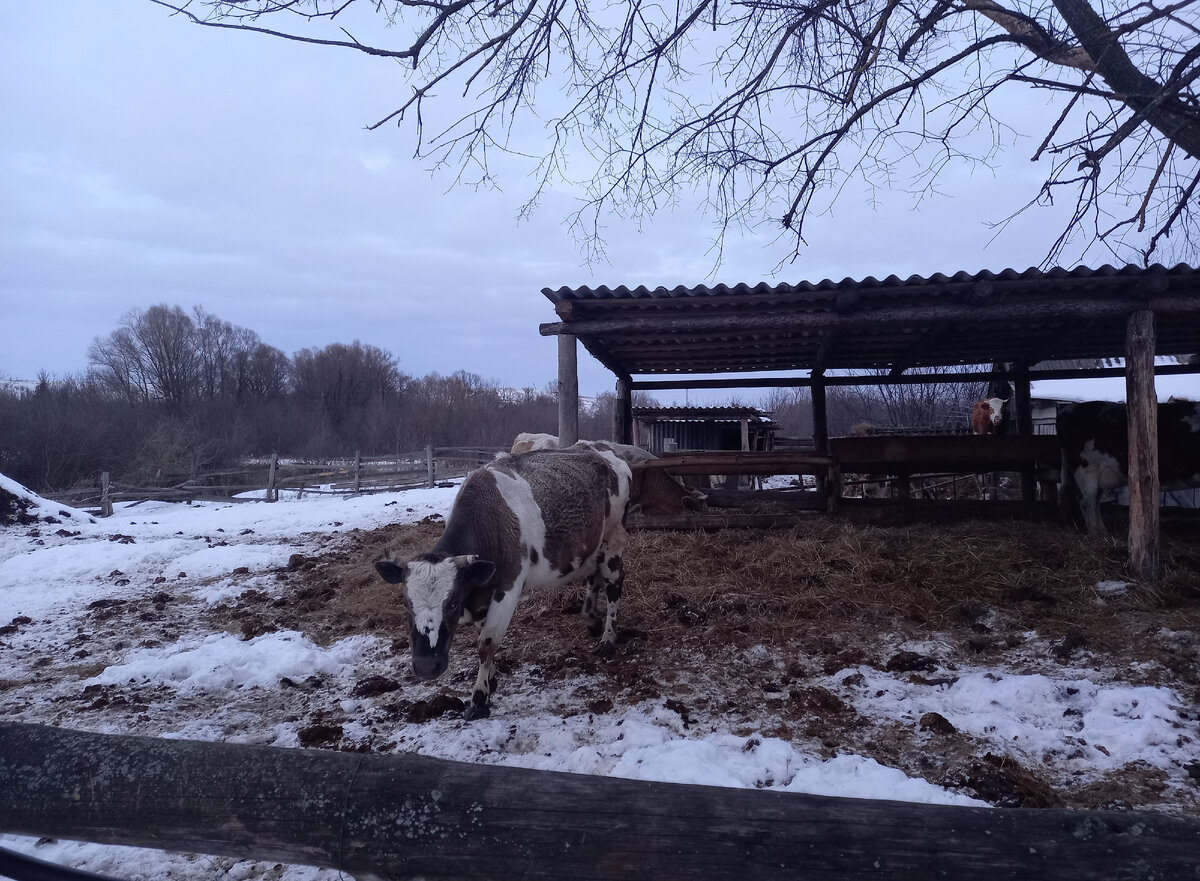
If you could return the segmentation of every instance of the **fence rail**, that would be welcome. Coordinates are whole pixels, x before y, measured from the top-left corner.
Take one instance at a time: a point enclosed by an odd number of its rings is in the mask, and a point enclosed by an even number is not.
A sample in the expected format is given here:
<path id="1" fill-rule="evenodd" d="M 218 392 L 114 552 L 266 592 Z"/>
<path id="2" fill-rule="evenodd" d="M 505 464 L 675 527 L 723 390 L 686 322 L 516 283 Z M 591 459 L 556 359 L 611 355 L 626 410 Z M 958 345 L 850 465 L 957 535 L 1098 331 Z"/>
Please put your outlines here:
<path id="1" fill-rule="evenodd" d="M 111 516 L 113 503 L 121 501 L 187 501 L 213 499 L 244 501 L 277 501 L 281 493 L 351 495 L 432 486 L 441 481 L 462 477 L 491 460 L 500 451 L 496 449 L 428 446 L 424 450 L 385 456 L 356 456 L 320 461 L 287 461 L 275 456 L 261 462 L 248 463 L 245 467 L 202 472 L 165 481 L 155 486 L 137 485 L 111 480 L 108 472 L 101 473 L 95 483 L 50 495 L 55 501 L 75 507 L 95 509 L 103 516 Z"/>
<path id="2" fill-rule="evenodd" d="M 380 755 L 98 734 L 0 721 L 0 832 L 63 838 L 329 867 L 363 878 L 587 878 L 599 881 L 651 878 L 739 881 L 960 878 L 991 879 L 1200 879 L 1200 822 L 1141 812 L 957 807 L 651 782 L 452 762 L 409 754 Z"/>

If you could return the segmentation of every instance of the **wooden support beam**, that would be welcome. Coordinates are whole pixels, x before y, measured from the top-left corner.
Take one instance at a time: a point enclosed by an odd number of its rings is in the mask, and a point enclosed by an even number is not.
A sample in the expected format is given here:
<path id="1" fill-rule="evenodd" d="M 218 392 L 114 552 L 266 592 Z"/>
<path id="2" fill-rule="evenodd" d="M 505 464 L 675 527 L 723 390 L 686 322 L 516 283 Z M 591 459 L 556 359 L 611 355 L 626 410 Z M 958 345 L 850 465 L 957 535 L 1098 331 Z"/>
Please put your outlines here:
<path id="1" fill-rule="evenodd" d="M 1025 878 L 1113 879 L 1196 878 L 1197 821 L 1144 812 L 959 807 L 653 782 L 454 762 L 408 754 L 384 755 L 97 734 L 0 721 L 0 832 L 330 867 L 364 878 L 593 879 L 677 878 L 698 881 L 846 881 L 860 879 L 970 878 L 974 881 Z"/>
<path id="2" fill-rule="evenodd" d="M 560 444 L 564 447 L 571 446 L 579 440 L 579 402 L 576 337 L 568 334 L 558 336 L 558 388 L 559 434 Z"/>
<path id="3" fill-rule="evenodd" d="M 1033 424 L 1031 394 L 1031 382 L 1027 363 L 1014 366 L 1014 376 L 1013 380 L 1014 392 L 1015 429 L 1018 436 L 1027 437 L 1033 435 Z M 1032 468 L 1024 468 L 1020 473 L 1022 501 L 1030 503 L 1036 501 L 1037 474 Z"/>
<path id="4" fill-rule="evenodd" d="M 637 391 L 697 389 L 734 389 L 812 387 L 813 378 L 777 376 L 773 377 L 746 377 L 714 379 L 671 379 L 635 380 L 631 382 L 631 389 Z M 825 385 L 837 387 L 894 384 L 902 385 L 953 382 L 987 382 L 994 378 L 1015 380 L 1015 374 L 1012 370 L 999 373 L 987 371 L 966 371 L 959 373 L 885 375 L 869 374 L 825 376 L 821 378 Z M 1125 368 L 1108 368 L 1062 369 L 1029 371 L 1028 376 L 1031 381 L 1056 379 L 1109 378 L 1126 376 Z M 1153 370 L 1156 376 L 1200 374 L 1200 365 L 1160 365 Z"/>
<path id="5" fill-rule="evenodd" d="M 635 445 L 634 434 L 634 425 L 632 411 L 632 400 L 631 381 L 628 376 L 618 377 L 615 392 L 616 398 L 614 412 L 613 438 L 616 443 Z"/>
<path id="6" fill-rule="evenodd" d="M 1157 401 L 1154 379 L 1155 327 L 1154 312 L 1140 310 L 1129 317 L 1127 328 L 1126 363 L 1126 385 L 1129 455 L 1128 468 L 1130 569 L 1136 578 L 1146 581 L 1157 580 L 1160 574 L 1160 492 L 1158 444 Z"/>

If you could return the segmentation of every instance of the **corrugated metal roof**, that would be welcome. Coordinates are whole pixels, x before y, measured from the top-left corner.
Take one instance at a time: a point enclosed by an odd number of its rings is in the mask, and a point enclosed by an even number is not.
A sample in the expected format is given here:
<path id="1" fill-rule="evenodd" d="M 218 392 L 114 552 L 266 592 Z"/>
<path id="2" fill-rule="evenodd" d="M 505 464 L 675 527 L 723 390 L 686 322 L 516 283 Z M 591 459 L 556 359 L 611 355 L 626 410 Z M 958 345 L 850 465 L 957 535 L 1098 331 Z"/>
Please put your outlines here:
<path id="1" fill-rule="evenodd" d="M 658 287 L 544 288 L 543 293 L 555 306 L 560 322 L 543 325 L 543 334 L 574 333 L 594 356 L 620 376 L 808 370 L 865 369 L 898 370 L 980 364 L 1003 361 L 1033 364 L 1048 360 L 1111 358 L 1124 355 L 1127 318 L 1135 311 L 1150 308 L 1158 314 L 1158 353 L 1183 354 L 1200 351 L 1200 272 L 1183 264 L 1171 268 L 1134 266 L 941 274 L 776 284 Z"/>

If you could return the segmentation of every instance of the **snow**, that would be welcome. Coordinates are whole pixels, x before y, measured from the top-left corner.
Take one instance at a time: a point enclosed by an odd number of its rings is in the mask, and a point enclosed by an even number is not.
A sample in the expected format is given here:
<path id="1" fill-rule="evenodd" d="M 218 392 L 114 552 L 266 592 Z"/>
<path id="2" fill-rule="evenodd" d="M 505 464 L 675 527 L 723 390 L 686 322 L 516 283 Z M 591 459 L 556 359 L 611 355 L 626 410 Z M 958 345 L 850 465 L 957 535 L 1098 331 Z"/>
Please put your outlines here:
<path id="1" fill-rule="evenodd" d="M 1087 401 L 1101 401 L 1124 402 L 1126 398 L 1126 381 L 1124 377 L 1107 377 L 1103 378 L 1055 380 L 1036 380 L 1031 385 L 1031 396 L 1035 399 L 1082 402 Z M 1190 400 L 1200 400 L 1200 374 L 1184 374 L 1155 376 L 1155 389 L 1159 402 L 1165 402 L 1172 397 Z"/>
<path id="2" fill-rule="evenodd" d="M 34 681 L 36 660 L 77 643 L 87 605 L 145 596 L 147 584 L 163 578 L 202 609 L 256 585 L 269 593 L 272 574 L 294 554 L 315 555 L 335 547 L 342 532 L 447 515 L 457 488 L 420 489 L 350 498 L 311 496 L 270 504 L 259 502 L 121 505 L 106 521 L 45 501 L 0 475 L 0 487 L 31 500 L 31 512 L 61 522 L 0 529 L 0 624 L 27 617 L 15 633 L 0 637 L 0 667 L 10 682 Z M 688 725 L 656 700 L 606 714 L 562 714 L 559 691 L 529 688 L 505 702 L 524 704 L 520 715 L 502 711 L 471 724 L 446 716 L 420 724 L 397 721 L 391 735 L 399 749 L 443 758 L 594 775 L 863 798 L 964 805 L 985 804 L 856 754 L 827 758 L 775 737 Z M 1000 750 L 1039 762 L 1045 754 L 1060 755 L 1083 773 L 1096 774 L 1134 761 L 1162 767 L 1200 758 L 1200 736 L 1180 747 L 1179 696 L 1166 689 L 1093 681 L 1086 669 L 1063 668 L 1061 675 L 1013 675 L 983 668 L 960 668 L 954 682 L 924 685 L 867 666 L 829 676 L 830 685 L 854 672 L 862 676 L 851 697 L 856 711 L 871 718 L 915 726 L 923 713 L 934 712 Z M 255 709 L 287 686 L 317 675 L 338 681 L 341 695 L 387 654 L 377 638 L 363 635 L 319 645 L 297 631 L 278 631 L 247 639 L 206 629 L 197 616 L 193 626 L 160 645 L 132 645 L 88 658 L 102 666 L 63 685 L 34 687 L 19 720 L 104 730 L 103 720 L 82 714 L 64 719 L 54 697 L 89 686 L 140 685 L 207 702 L 205 711 L 161 723 L 159 736 L 235 740 L 298 748 L 297 723 L 262 721 Z M 122 878 L 208 878 L 224 873 L 238 878 L 333 879 L 332 871 L 74 842 L 35 843 L 33 838 L 0 835 L 0 846 Z M 365 697 L 340 702 L 348 716 L 370 703 Z M 567 692 L 587 682 L 583 674 L 565 685 Z"/>

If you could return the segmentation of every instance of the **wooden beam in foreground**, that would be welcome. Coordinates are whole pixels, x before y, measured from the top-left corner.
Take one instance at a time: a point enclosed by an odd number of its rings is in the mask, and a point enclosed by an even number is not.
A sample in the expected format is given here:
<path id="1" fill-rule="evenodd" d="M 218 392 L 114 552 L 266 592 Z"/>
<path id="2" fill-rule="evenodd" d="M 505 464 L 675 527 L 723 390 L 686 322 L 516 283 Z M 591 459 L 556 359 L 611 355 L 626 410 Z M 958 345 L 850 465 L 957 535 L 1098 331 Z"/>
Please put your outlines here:
<path id="1" fill-rule="evenodd" d="M 0 831 L 338 868 L 359 876 L 494 879 L 703 879 L 736 881 L 964 878 L 973 879 L 1192 879 L 1200 877 L 1200 823 L 1147 813 L 950 807 L 651 782 L 467 764 L 409 755 L 363 754 L 96 734 L 17 723 L 0 723 Z"/>

